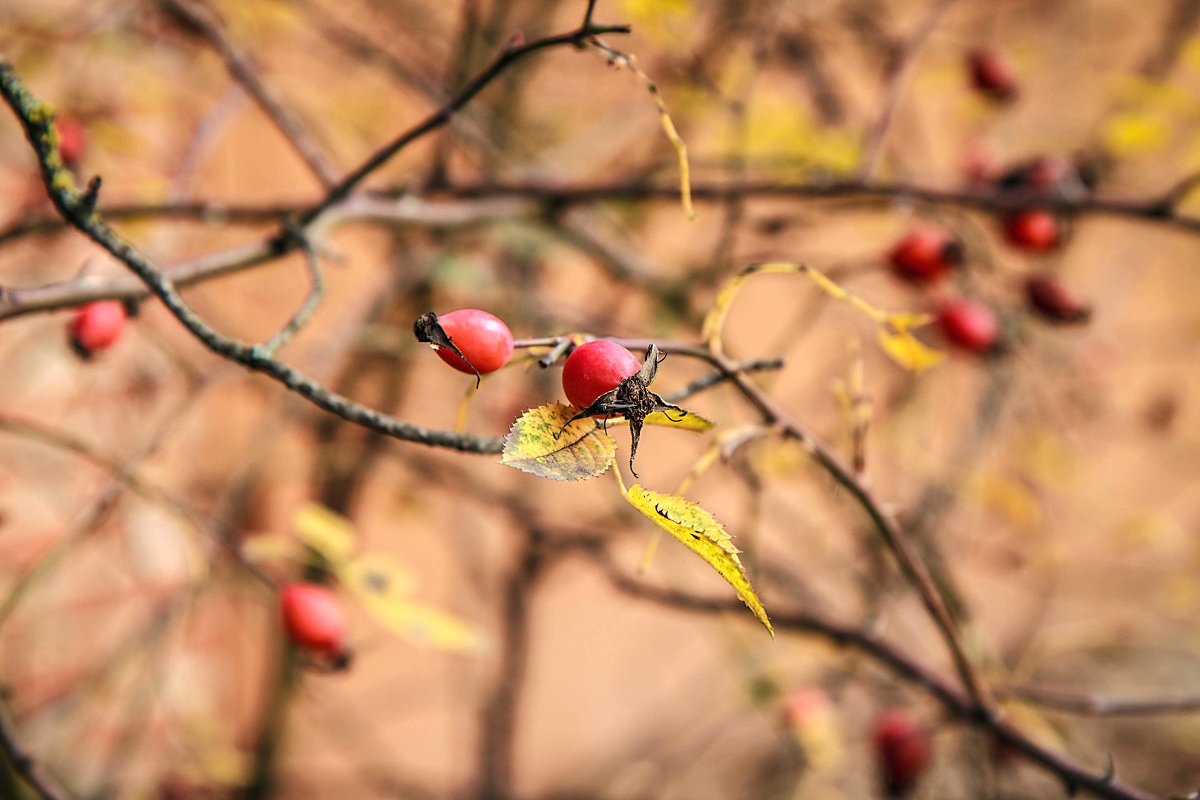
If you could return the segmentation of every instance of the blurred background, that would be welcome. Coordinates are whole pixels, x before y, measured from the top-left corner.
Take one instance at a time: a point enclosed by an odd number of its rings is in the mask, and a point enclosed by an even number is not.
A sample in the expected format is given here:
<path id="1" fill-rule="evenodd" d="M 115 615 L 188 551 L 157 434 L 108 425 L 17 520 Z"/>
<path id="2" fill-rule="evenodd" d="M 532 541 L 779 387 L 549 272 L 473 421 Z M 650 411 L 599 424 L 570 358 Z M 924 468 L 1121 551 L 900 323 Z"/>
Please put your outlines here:
<path id="1" fill-rule="evenodd" d="M 998 315 L 998 343 L 963 341 L 943 320 L 918 332 L 945 360 L 924 371 L 905 370 L 878 348 L 874 323 L 797 275 L 751 278 L 731 308 L 724 347 L 733 359 L 785 358 L 753 379 L 842 458 L 863 460 L 862 479 L 913 536 L 960 622 L 966 648 L 1015 725 L 1046 748 L 1159 795 L 1184 795 L 1200 786 L 1200 377 L 1200 191 L 1168 193 L 1200 169 L 1200 4 L 1193 0 L 781 1 L 599 0 L 594 21 L 633 25 L 602 42 L 638 59 L 687 145 L 698 217 L 691 223 L 680 204 L 678 159 L 644 84 L 591 47 L 553 47 L 510 66 L 444 128 L 404 149 L 364 184 L 386 211 L 353 210 L 321 231 L 325 294 L 313 319 L 278 357 L 352 399 L 422 427 L 450 430 L 474 379 L 449 369 L 410 333 L 418 314 L 474 306 L 502 316 L 518 339 L 574 333 L 694 342 L 721 283 L 755 261 L 807 262 L 880 309 L 939 313 L 962 297 L 984 302 Z M 67 344 L 72 302 L 19 314 L 20 290 L 61 284 L 123 288 L 124 268 L 78 234 L 55 227 L 32 151 L 10 112 L 0 115 L 0 284 L 9 294 L 0 323 L 0 666 L 4 728 L 65 798 L 849 798 L 883 796 L 875 721 L 889 708 L 911 714 L 933 754 L 916 781 L 892 792 L 917 797 L 1035 798 L 1063 794 L 1061 781 L 996 746 L 884 663 L 821 636 L 781 628 L 773 641 L 745 610 L 689 612 L 615 586 L 609 568 L 644 585 L 732 600 L 731 588 L 676 541 L 664 541 L 644 576 L 637 569 L 655 527 L 621 501 L 611 476 L 554 484 L 478 457 L 392 440 L 344 422 L 204 349 L 156 301 L 143 302 L 118 343 L 83 360 Z M 8 0 L 0 10 L 0 53 L 57 113 L 63 155 L 80 176 L 103 175 L 100 203 L 121 233 L 164 269 L 265 240 L 284 216 L 323 197 L 322 168 L 336 179 L 434 111 L 508 44 L 577 29 L 587 5 L 579 0 L 249 0 Z M 769 614 L 800 611 L 875 634 L 953 683 L 953 667 L 928 615 L 853 501 L 796 443 L 766 435 L 701 473 L 686 493 L 727 525 Z M 351 668 L 327 673 L 282 641 L 276 585 L 320 572 L 321 535 L 339 537 L 390 577 L 408 617 L 333 585 L 346 610 Z M 218 331 L 259 342 L 281 328 L 309 292 L 304 258 L 297 254 L 190 285 L 184 297 Z M 685 404 L 720 424 L 710 435 L 648 427 L 637 457 L 641 485 L 671 493 L 721 434 L 759 420 L 730 386 L 715 386 Z M 559 366 L 541 370 L 521 350 L 467 405 L 466 431 L 500 437 L 525 409 L 562 399 Z M 922 226 L 947 232 L 959 263 L 935 284 L 906 278 L 897 243 Z M 240 59 L 310 138 L 320 158 L 305 160 L 227 65 Z M 1070 325 L 1026 296 L 1030 274 L 1069 288 L 1092 313 Z M 1031 241 L 1012 230 L 1015 196 L 1049 209 L 1052 240 Z M 674 355 L 661 364 L 654 389 L 667 394 L 710 372 L 702 362 Z M 7 764 L 0 796 L 33 796 Z M 1148 701 L 1141 713 L 1103 714 L 1105 702 Z M 845 400 L 871 412 L 863 437 Z M 623 469 L 629 436 L 614 430 Z"/>

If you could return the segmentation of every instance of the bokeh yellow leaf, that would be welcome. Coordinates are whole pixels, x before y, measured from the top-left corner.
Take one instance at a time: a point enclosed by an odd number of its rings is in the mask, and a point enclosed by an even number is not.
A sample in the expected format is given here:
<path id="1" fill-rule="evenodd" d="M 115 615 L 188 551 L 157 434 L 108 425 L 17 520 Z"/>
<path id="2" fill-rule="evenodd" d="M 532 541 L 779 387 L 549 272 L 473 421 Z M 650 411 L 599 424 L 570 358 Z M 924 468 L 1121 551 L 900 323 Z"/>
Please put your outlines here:
<path id="1" fill-rule="evenodd" d="M 356 546 L 356 534 L 352 525 L 348 520 L 322 505 L 309 502 L 298 511 L 293 521 L 294 528 L 301 541 L 336 568 L 346 562 L 352 555 Z"/>

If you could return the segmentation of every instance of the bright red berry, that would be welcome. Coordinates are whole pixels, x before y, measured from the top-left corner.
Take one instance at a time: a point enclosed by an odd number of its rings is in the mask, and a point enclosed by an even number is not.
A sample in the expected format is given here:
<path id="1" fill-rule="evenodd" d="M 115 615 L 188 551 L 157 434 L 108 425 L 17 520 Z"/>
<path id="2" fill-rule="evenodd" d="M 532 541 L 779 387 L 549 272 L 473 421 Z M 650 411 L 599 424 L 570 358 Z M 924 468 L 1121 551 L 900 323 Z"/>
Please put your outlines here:
<path id="1" fill-rule="evenodd" d="M 1042 275 L 1029 275 L 1025 282 L 1025 292 L 1028 305 L 1044 319 L 1053 323 L 1068 324 L 1086 322 L 1090 317 L 1092 309 L 1077 298 L 1064 286 L 1053 277 Z"/>
<path id="2" fill-rule="evenodd" d="M 81 120 L 73 115 L 61 115 L 55 119 L 55 127 L 57 134 L 59 146 L 59 152 L 63 162 L 67 167 L 73 169 L 78 166 L 86 150 L 87 142 L 86 130 Z"/>
<path id="3" fill-rule="evenodd" d="M 504 322 L 490 313 L 476 309 L 461 309 L 437 316 L 437 321 L 456 347 L 460 350 L 470 364 L 448 347 L 437 347 L 437 354 L 446 363 L 457 370 L 469 374 L 475 374 L 475 370 L 482 374 L 494 372 L 504 366 L 510 359 L 514 350 L 514 340 L 510 330 Z"/>
<path id="4" fill-rule="evenodd" d="M 903 797 L 909 794 L 929 765 L 932 753 L 932 743 L 928 734 L 909 711 L 901 709 L 894 709 L 886 712 L 876 720 L 873 736 L 873 744 L 884 790 L 888 797 Z"/>
<path id="5" fill-rule="evenodd" d="M 913 229 L 894 245 L 889 254 L 889 260 L 894 274 L 907 281 L 915 283 L 930 283 L 942 277 L 961 261 L 961 246 L 949 231 L 939 226 L 923 225 Z"/>
<path id="6" fill-rule="evenodd" d="M 1000 101 L 1013 99 L 1017 93 L 1017 82 L 1015 70 L 1008 58 L 998 51 L 982 48 L 971 51 L 967 56 L 967 65 L 972 85 L 976 90 L 992 99 Z"/>
<path id="7" fill-rule="evenodd" d="M 609 340 L 595 340 L 583 344 L 575 348 L 568 357 L 563 367 L 562 380 L 564 391 L 569 401 L 578 408 L 587 408 L 601 395 L 615 388 L 625 379 L 637 373 L 642 366 L 628 349 Z"/>
<path id="8" fill-rule="evenodd" d="M 937 319 L 943 333 L 950 342 L 961 348 L 978 353 L 987 353 L 996 347 L 1000 337 L 1000 325 L 998 317 L 991 307 L 981 302 L 967 299 L 957 299 L 945 302 L 938 308 Z"/>
<path id="9" fill-rule="evenodd" d="M 1018 212 L 1008 217 L 1004 223 L 1004 233 L 1007 240 L 1016 247 L 1037 252 L 1049 251 L 1057 247 L 1060 241 L 1059 221 L 1050 213 L 1044 210 L 1035 209 Z"/>
<path id="10" fill-rule="evenodd" d="M 280 606 L 285 630 L 293 643 L 308 650 L 327 656 L 340 658 L 345 652 L 344 641 L 345 625 L 340 605 L 332 592 L 320 585 L 301 582 L 293 582 L 284 585 L 280 593 Z"/>
<path id="11" fill-rule="evenodd" d="M 120 337 L 125 327 L 127 318 L 125 307 L 121 302 L 112 300 L 94 302 L 78 307 L 70 323 L 68 332 L 71 345 L 80 355 L 86 358 L 96 352 L 111 347 Z"/>

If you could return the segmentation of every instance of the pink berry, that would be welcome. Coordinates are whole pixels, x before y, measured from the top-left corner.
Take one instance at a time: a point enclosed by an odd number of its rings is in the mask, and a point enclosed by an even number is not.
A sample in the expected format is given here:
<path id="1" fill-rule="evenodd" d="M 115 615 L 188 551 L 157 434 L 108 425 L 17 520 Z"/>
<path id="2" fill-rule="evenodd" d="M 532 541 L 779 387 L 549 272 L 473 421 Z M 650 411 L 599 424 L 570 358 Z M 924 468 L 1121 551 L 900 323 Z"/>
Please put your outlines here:
<path id="1" fill-rule="evenodd" d="M 345 627 L 342 611 L 336 598 L 328 589 L 316 584 L 299 582 L 285 584 L 280 593 L 280 606 L 285 629 L 292 642 L 298 646 L 331 657 L 341 657 L 345 653 L 344 641 Z"/>
<path id="2" fill-rule="evenodd" d="M 894 709 L 886 712 L 876 720 L 873 735 L 873 744 L 884 790 L 888 797 L 904 797 L 911 793 L 917 782 L 927 769 L 931 760 L 932 744 L 929 736 L 911 713 L 903 709 Z"/>
<path id="3" fill-rule="evenodd" d="M 967 299 L 958 299 L 945 302 L 938 308 L 937 319 L 943 333 L 951 343 L 963 349 L 982 354 L 994 349 L 1000 339 L 1000 325 L 998 317 L 991 307 L 981 302 Z"/>
<path id="4" fill-rule="evenodd" d="M 437 347 L 437 354 L 446 363 L 457 370 L 469 374 L 474 374 L 472 366 L 482 374 L 494 372 L 507 364 L 514 350 L 514 339 L 507 325 L 493 314 L 477 309 L 461 309 L 437 316 L 437 321 L 454 344 L 462 353 L 470 364 L 448 347 Z"/>
<path id="5" fill-rule="evenodd" d="M 121 302 L 113 300 L 104 300 L 90 303 L 77 308 L 69 326 L 69 339 L 74 349 L 82 356 L 88 357 L 97 352 L 111 347 L 120 337 L 125 327 L 127 318 L 125 307 Z"/>
<path id="6" fill-rule="evenodd" d="M 616 388 L 623 380 L 637 373 L 642 366 L 629 350 L 618 344 L 605 340 L 595 340 L 576 347 L 567 358 L 563 368 L 562 381 L 565 394 L 571 403 L 581 409 L 589 406 L 601 395 Z"/>
<path id="7" fill-rule="evenodd" d="M 939 226 L 925 225 L 913 229 L 895 244 L 888 255 L 894 275 L 913 283 L 931 283 L 941 278 L 961 261 L 961 247 L 949 231 Z"/>

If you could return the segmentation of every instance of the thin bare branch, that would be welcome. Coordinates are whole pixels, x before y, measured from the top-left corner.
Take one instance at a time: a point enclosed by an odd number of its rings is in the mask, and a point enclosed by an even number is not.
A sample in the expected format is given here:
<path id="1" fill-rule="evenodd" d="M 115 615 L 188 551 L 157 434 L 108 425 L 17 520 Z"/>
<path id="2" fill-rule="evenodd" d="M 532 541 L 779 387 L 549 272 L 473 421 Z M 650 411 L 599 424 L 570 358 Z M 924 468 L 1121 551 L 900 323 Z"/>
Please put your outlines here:
<path id="1" fill-rule="evenodd" d="M 325 188 L 331 188 L 337 181 L 338 171 L 328 159 L 313 137 L 295 115 L 259 77 L 250 57 L 232 42 L 225 33 L 214 11 L 197 0 L 161 0 L 163 6 L 206 40 L 220 56 L 230 74 L 246 91 L 285 137 Z"/>

